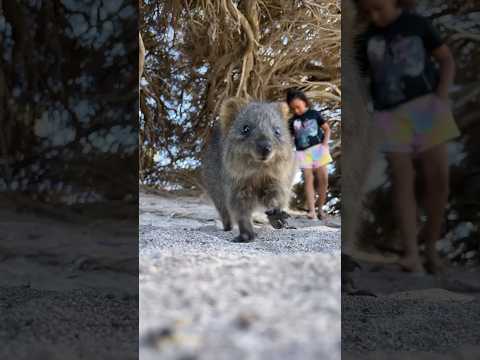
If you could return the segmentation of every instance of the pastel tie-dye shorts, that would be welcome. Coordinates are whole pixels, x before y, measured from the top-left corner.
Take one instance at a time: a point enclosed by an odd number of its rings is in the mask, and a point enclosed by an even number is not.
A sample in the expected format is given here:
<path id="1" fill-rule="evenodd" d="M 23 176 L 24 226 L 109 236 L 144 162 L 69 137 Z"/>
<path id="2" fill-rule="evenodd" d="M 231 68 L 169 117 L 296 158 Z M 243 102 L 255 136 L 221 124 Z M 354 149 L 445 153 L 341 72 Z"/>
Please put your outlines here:
<path id="1" fill-rule="evenodd" d="M 332 161 L 331 155 L 330 155 L 328 147 L 321 144 L 317 144 L 302 151 L 296 151 L 296 159 L 298 164 L 301 169 L 314 169 L 326 165 Z"/>
<path id="2" fill-rule="evenodd" d="M 456 124 L 448 102 L 433 94 L 429 94 L 410 101 L 392 110 L 375 112 L 374 117 L 375 124 L 379 127 L 380 133 L 383 138 L 382 151 L 387 152 L 418 153 L 422 152 L 435 146 L 446 142 L 460 135 L 459 129 Z"/>

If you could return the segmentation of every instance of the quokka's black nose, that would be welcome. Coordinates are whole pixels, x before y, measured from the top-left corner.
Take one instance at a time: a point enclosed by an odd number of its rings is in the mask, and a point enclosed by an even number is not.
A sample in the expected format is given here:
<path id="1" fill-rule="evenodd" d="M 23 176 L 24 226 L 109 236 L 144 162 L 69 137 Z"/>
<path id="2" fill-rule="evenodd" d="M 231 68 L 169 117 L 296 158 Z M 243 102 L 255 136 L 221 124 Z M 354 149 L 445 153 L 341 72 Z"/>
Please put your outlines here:
<path id="1" fill-rule="evenodd" d="M 270 142 L 262 141 L 257 144 L 257 151 L 264 157 L 268 156 L 272 151 L 272 145 Z"/>

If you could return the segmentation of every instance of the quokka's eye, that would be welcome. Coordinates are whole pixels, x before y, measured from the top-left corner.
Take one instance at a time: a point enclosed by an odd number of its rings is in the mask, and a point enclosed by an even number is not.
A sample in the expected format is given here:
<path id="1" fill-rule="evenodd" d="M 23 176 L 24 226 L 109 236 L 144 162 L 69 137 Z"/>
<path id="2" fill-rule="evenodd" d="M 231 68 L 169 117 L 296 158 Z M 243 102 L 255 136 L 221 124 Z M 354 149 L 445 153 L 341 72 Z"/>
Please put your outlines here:
<path id="1" fill-rule="evenodd" d="M 251 131 L 249 126 L 247 125 L 245 125 L 242 130 L 242 134 L 244 135 L 248 135 L 250 132 Z"/>
<path id="2" fill-rule="evenodd" d="M 274 132 L 276 136 L 280 136 L 281 134 L 280 127 L 279 129 L 278 127 L 274 129 Z"/>

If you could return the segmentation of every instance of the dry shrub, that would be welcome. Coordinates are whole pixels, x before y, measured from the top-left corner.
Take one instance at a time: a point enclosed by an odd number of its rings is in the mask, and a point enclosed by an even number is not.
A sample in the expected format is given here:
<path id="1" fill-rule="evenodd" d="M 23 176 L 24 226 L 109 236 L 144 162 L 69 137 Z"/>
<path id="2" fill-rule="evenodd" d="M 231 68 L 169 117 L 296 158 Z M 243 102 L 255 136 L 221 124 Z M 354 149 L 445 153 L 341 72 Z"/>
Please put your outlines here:
<path id="1" fill-rule="evenodd" d="M 302 89 L 313 102 L 335 108 L 340 107 L 340 2 L 335 0 L 321 1 L 252 0 L 240 1 L 229 0 L 175 1 L 145 1 L 141 2 L 141 31 L 147 53 L 145 65 L 145 81 L 141 94 L 141 181 L 151 184 L 157 182 L 173 170 L 195 168 L 204 140 L 208 137 L 222 100 L 231 96 L 261 100 L 283 100 L 287 88 L 296 87 Z M 334 156 L 339 156 L 339 126 L 333 121 Z M 159 155 L 160 161 L 152 161 L 155 154 Z"/>

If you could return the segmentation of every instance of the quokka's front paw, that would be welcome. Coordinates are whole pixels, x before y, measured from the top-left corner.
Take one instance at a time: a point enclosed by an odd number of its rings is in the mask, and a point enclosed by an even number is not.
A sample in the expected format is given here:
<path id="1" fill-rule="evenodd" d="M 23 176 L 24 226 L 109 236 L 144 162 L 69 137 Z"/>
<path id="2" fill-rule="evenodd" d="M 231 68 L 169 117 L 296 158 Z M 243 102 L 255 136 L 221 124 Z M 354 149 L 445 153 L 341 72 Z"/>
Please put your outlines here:
<path id="1" fill-rule="evenodd" d="M 279 209 L 272 209 L 265 212 L 272 227 L 276 229 L 288 228 L 289 227 L 288 223 L 286 219 L 290 217 L 290 215 L 284 211 Z"/>
<path id="2" fill-rule="evenodd" d="M 239 243 L 243 243 L 252 242 L 257 234 L 253 233 L 245 232 L 246 233 L 241 233 L 232 240 L 234 242 Z"/>

